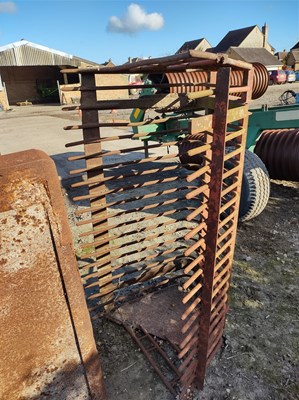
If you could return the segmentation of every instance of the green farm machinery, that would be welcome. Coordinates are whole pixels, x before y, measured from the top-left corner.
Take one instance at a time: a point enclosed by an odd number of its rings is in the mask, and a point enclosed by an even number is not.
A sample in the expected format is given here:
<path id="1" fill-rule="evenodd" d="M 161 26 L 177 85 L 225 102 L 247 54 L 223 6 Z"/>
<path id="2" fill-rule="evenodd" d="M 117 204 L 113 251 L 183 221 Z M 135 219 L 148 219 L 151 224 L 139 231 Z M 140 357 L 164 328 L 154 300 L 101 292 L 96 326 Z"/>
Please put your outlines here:
<path id="1" fill-rule="evenodd" d="M 270 178 L 284 180 L 299 181 L 299 104 L 284 105 L 273 107 L 264 106 L 258 109 L 251 109 L 249 118 L 243 174 L 239 216 L 239 221 L 247 221 L 259 215 L 267 205 L 270 193 Z M 202 144 L 203 134 L 197 135 L 188 135 L 189 120 L 199 114 L 197 109 L 196 115 L 192 110 L 183 112 L 177 111 L 171 114 L 164 114 L 153 116 L 147 116 L 146 111 L 137 108 L 132 111 L 130 119 L 132 123 L 135 136 L 144 142 L 145 156 L 148 157 L 148 142 L 178 143 L 180 162 L 190 169 L 195 168 L 204 161 L 198 156 L 191 156 L 189 152 Z M 266 91 L 264 83 L 265 77 L 261 64 L 254 64 L 255 72 L 255 78 L 253 90 L 253 98 L 258 98 Z M 164 77 L 150 76 L 145 82 L 140 96 L 150 96 L 158 91 L 152 88 L 153 82 L 158 82 L 162 86 Z M 201 93 L 198 91 L 190 95 L 190 99 L 196 99 L 200 103 Z M 206 111 L 209 106 L 203 101 L 203 107 Z M 190 76 L 186 78 L 186 73 L 183 78 L 190 83 Z M 168 84 L 172 81 L 168 75 Z M 223 166 L 229 168 L 228 164 Z M 140 125 L 143 120 L 144 124 Z"/>

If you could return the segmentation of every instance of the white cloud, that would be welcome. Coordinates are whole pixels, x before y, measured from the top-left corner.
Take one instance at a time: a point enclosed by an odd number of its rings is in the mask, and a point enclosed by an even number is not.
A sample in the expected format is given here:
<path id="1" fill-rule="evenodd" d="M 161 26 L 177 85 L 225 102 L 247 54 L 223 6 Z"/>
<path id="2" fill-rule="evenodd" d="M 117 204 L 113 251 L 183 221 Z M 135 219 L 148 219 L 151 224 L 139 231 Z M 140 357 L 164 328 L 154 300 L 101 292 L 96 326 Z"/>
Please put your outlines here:
<path id="1" fill-rule="evenodd" d="M 107 29 L 110 32 L 123 33 L 132 34 L 142 30 L 150 30 L 154 31 L 158 30 L 162 28 L 164 24 L 164 19 L 161 14 L 155 13 L 148 14 L 137 4 L 132 3 L 128 7 L 127 11 L 121 18 L 114 16 L 110 17 Z"/>
<path id="2" fill-rule="evenodd" d="M 0 2 L 0 13 L 15 13 L 16 11 L 16 4 L 13 2 Z"/>

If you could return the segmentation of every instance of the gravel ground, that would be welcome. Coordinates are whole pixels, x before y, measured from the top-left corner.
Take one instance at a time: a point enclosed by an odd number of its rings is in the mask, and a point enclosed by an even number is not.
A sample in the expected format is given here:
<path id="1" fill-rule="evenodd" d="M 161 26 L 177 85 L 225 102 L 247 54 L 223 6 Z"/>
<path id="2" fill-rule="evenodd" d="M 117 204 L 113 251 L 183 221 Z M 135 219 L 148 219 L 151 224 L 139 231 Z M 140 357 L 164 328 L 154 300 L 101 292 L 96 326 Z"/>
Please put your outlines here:
<path id="1" fill-rule="evenodd" d="M 299 183 L 272 181 L 270 201 L 265 211 L 257 218 L 249 222 L 240 224 L 238 231 L 235 257 L 230 294 L 230 306 L 224 336 L 224 345 L 213 361 L 207 373 L 204 391 L 191 393 L 189 398 L 207 400 L 229 399 L 244 400 L 294 400 L 298 398 L 299 349 L 298 342 L 299 325 L 298 314 L 298 275 L 297 262 L 299 255 L 298 213 L 299 209 Z M 158 378 L 123 328 L 108 321 L 97 320 L 93 325 L 106 381 L 108 400 L 129 400 L 133 399 L 152 400 L 169 400 L 173 398 Z M 286 90 L 299 90 L 299 83 L 270 87 L 266 94 L 261 98 L 252 102 L 251 108 L 259 107 L 264 104 L 279 105 L 279 96 Z"/>

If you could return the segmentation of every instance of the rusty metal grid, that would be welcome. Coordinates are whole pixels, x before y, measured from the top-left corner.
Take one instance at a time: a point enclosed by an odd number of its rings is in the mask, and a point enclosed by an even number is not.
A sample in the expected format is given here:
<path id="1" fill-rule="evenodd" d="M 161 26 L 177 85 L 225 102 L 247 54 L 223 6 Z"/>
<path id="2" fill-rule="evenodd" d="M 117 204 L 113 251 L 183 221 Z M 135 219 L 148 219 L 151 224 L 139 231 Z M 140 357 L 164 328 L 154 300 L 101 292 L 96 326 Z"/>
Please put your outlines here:
<path id="1" fill-rule="evenodd" d="M 138 70 L 155 73 L 176 72 L 189 69 L 191 65 L 207 71 L 208 82 L 200 82 L 204 90 L 194 96 L 180 91 L 186 80 L 177 81 L 178 93 L 149 95 L 144 98 L 120 100 L 97 100 L 97 93 L 102 89 L 95 85 L 95 74 L 103 72 L 97 69 L 76 71 L 82 73 L 81 98 L 82 124 L 65 129 L 83 129 L 83 140 L 67 144 L 68 147 L 84 145 L 84 154 L 71 157 L 72 161 L 85 160 L 87 167 L 74 170 L 74 174 L 83 174 L 83 179 L 72 186 L 86 189 L 86 193 L 75 198 L 80 201 L 89 200 L 90 207 L 78 211 L 77 215 L 82 219 L 77 224 L 85 229 L 81 236 L 84 253 L 80 264 L 81 274 L 91 314 L 95 317 L 107 315 L 125 326 L 158 371 L 159 367 L 151 355 L 152 351 L 162 352 L 157 343 L 150 339 L 156 337 L 169 342 L 176 351 L 176 361 L 171 363 L 176 376 L 170 379 L 160 371 L 159 375 L 172 393 L 180 392 L 180 398 L 185 398 L 189 387 L 194 385 L 202 389 L 207 366 L 220 346 L 225 320 L 237 225 L 248 116 L 248 109 L 253 83 L 253 70 L 250 65 L 219 57 L 204 59 L 205 52 L 197 58 L 190 54 L 178 63 L 178 56 L 140 63 Z M 185 150 L 187 157 L 198 156 L 201 160 L 200 166 L 180 164 L 178 147 L 181 142 L 155 143 L 148 146 L 149 155 L 143 157 L 143 144 L 132 140 L 143 136 L 130 133 L 109 134 L 109 128 L 125 127 L 129 129 L 133 126 L 129 121 L 102 122 L 99 118 L 99 110 L 116 109 L 130 109 L 135 107 L 157 111 L 162 115 L 139 124 L 159 123 L 164 118 L 180 120 L 187 112 L 191 114 L 186 132 L 187 138 L 200 137 L 195 147 Z M 106 73 L 131 72 L 133 67 L 121 67 L 107 68 Z M 151 349 L 142 348 L 139 331 L 152 343 Z M 231 74 L 236 69 L 242 81 L 232 86 Z M 112 143 L 116 141 L 124 146 L 114 150 Z M 66 111 L 77 107 L 65 107 Z M 164 114 L 174 111 L 179 114 Z"/>

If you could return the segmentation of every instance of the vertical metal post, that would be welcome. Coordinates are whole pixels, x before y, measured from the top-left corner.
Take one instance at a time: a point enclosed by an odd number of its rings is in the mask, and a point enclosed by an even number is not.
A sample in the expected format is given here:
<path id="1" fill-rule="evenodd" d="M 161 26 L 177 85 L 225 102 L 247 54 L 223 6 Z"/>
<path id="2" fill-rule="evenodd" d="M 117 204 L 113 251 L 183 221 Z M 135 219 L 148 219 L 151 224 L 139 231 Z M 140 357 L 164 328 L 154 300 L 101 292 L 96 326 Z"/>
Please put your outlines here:
<path id="1" fill-rule="evenodd" d="M 218 70 L 215 97 L 215 108 L 213 116 L 213 122 L 214 130 L 213 134 L 210 182 L 210 194 L 208 202 L 207 233 L 205 238 L 206 242 L 205 259 L 203 270 L 203 283 L 201 307 L 200 327 L 201 327 L 198 346 L 198 360 L 197 379 L 195 383 L 199 388 L 203 388 L 206 367 L 206 363 L 208 355 L 209 333 L 211 312 L 214 272 L 216 259 L 219 216 L 221 201 L 222 181 L 225 150 L 225 146 L 226 124 L 229 100 L 229 84 L 231 68 L 225 67 Z"/>
<path id="2" fill-rule="evenodd" d="M 98 154 L 102 152 L 102 148 L 100 138 L 100 128 L 96 127 L 97 128 L 83 128 L 84 150 L 86 158 L 87 176 L 88 181 L 94 178 L 100 179 L 104 178 L 103 163 L 102 156 L 101 158 Z M 85 88 L 94 89 L 95 90 L 82 91 L 81 94 L 82 118 L 82 124 L 99 124 L 99 118 L 97 109 L 84 109 L 84 106 L 96 105 L 97 99 L 95 76 L 93 73 L 86 73 L 81 76 L 82 82 L 82 86 Z M 107 262 L 104 267 L 107 271 L 107 275 L 104 277 L 110 276 L 112 277 L 110 257 L 109 243 L 108 220 L 105 195 L 101 195 L 90 199 L 91 206 L 96 206 L 100 205 L 104 208 L 99 211 L 92 211 L 92 216 L 100 217 L 104 217 L 104 221 L 100 223 L 102 228 L 107 228 L 102 233 L 94 236 L 95 239 L 100 236 L 103 240 L 107 250 L 106 254 Z M 90 195 L 95 195 L 105 187 L 103 183 L 102 185 L 96 185 L 95 188 L 91 187 L 89 189 Z M 101 284 L 101 278 L 99 278 L 99 285 L 101 292 L 106 291 L 111 292 L 110 286 L 115 286 L 111 283 L 108 288 Z M 113 293 L 103 297 L 101 301 L 104 303 L 113 297 Z M 93 223 L 94 230 L 98 225 L 98 223 Z M 95 245 L 95 250 L 102 246 Z"/>

